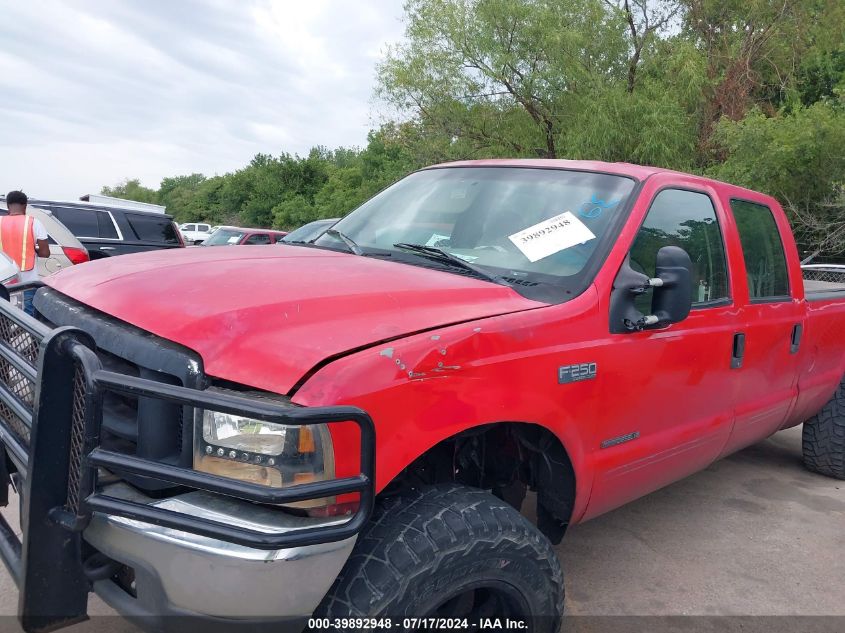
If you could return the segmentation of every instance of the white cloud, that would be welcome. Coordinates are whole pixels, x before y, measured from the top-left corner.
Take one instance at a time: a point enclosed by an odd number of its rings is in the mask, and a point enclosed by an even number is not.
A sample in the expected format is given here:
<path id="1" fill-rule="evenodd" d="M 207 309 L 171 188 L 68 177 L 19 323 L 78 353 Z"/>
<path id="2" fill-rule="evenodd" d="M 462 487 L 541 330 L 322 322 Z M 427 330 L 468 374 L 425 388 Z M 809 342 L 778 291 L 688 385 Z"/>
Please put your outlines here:
<path id="1" fill-rule="evenodd" d="M 0 191 L 21 187 L 34 197 L 73 198 L 129 177 L 139 177 L 146 186 L 156 187 L 163 176 L 199 172 L 211 175 L 243 167 L 257 153 L 306 152 L 313 146 L 364 145 L 370 124 L 370 99 L 374 84 L 374 66 L 386 44 L 401 38 L 401 0 L 379 0 L 357 3 L 334 0 L 283 1 L 255 0 L 246 1 L 82 0 L 71 2 L 41 0 L 24 3 L 4 3 L 4 17 L 0 26 Z"/>

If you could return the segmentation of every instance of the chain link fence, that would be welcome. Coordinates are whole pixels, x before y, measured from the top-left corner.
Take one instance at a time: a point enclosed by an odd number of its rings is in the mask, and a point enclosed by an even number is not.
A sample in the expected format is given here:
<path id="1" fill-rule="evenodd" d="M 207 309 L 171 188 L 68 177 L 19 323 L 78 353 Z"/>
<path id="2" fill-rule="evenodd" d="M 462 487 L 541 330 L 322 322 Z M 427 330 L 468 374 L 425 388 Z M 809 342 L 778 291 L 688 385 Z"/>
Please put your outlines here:
<path id="1" fill-rule="evenodd" d="M 845 285 L 845 265 L 802 265 L 803 276 L 805 280 Z"/>

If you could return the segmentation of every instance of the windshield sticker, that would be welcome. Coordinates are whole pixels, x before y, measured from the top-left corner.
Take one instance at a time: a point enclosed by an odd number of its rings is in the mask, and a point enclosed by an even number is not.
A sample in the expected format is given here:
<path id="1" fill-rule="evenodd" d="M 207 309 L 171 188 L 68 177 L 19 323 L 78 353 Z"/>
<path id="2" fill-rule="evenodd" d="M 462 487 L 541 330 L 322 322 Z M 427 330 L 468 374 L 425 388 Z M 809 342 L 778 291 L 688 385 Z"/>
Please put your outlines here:
<path id="1" fill-rule="evenodd" d="M 451 193 L 450 198 L 453 199 L 462 199 L 466 198 L 468 183 L 462 181 L 460 186 L 454 189 Z"/>
<path id="2" fill-rule="evenodd" d="M 449 240 L 449 235 L 443 235 L 434 233 L 425 244 L 427 246 L 437 246 L 439 242 Z"/>
<path id="3" fill-rule="evenodd" d="M 621 200 L 621 198 L 614 201 L 606 202 L 600 199 L 594 194 L 589 202 L 585 202 L 580 208 L 579 214 L 583 217 L 592 219 L 600 216 L 603 211 L 615 207 Z"/>
<path id="4" fill-rule="evenodd" d="M 584 243 L 596 237 L 586 225 L 575 217 L 570 211 L 563 213 L 508 236 L 514 244 L 531 262 L 535 262 L 548 256 L 576 245 Z"/>

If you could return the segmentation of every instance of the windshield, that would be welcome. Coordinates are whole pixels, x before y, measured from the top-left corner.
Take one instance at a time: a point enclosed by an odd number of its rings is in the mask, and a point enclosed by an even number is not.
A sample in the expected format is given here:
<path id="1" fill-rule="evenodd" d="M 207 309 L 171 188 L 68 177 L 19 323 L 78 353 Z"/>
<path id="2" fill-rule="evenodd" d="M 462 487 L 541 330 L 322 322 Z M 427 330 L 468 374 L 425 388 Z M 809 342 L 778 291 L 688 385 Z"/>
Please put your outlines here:
<path id="1" fill-rule="evenodd" d="M 323 231 L 331 226 L 337 220 L 319 220 L 321 221 L 312 222 L 302 226 L 292 231 L 285 236 L 282 241 L 287 242 L 307 242 L 319 236 Z"/>
<path id="2" fill-rule="evenodd" d="M 202 246 L 208 246 L 229 245 L 238 244 L 240 240 L 244 237 L 245 232 L 232 229 L 217 229 L 211 236 L 202 243 Z"/>
<path id="3" fill-rule="evenodd" d="M 609 239 L 635 183 L 629 178 L 598 173 L 547 169 L 508 167 L 457 167 L 430 169 L 411 174 L 365 203 L 333 227 L 360 247 L 365 255 L 388 251 L 394 259 L 435 267 L 444 265 L 418 251 L 416 256 L 400 245 L 419 245 L 440 249 L 490 273 L 500 275 L 516 289 L 544 284 L 573 287 L 574 278 L 581 273 L 598 247 Z M 315 243 L 321 246 L 348 250 L 336 233 L 322 235 Z"/>

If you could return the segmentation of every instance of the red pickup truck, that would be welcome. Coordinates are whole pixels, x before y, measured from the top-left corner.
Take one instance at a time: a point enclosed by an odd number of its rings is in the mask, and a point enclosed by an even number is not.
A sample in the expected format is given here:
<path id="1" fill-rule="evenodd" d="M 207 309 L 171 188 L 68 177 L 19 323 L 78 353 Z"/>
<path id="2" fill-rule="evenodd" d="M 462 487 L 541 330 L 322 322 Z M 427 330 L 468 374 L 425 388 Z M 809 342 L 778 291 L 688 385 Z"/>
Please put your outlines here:
<path id="1" fill-rule="evenodd" d="M 636 165 L 573 161 L 497 160 L 442 164 L 410 175 L 353 211 L 311 245 L 246 249 L 190 249 L 142 254 L 76 266 L 50 277 L 35 298 L 37 321 L 0 300 L 0 502 L 9 502 L 8 483 L 20 492 L 22 540 L 5 520 L 0 521 L 0 553 L 19 586 L 22 623 L 31 632 L 84 619 L 90 590 L 149 628 L 178 627 L 184 614 L 215 624 L 271 623 L 275 630 L 417 628 L 440 622 L 460 627 L 485 616 L 519 618 L 537 632 L 555 630 L 563 610 L 563 575 L 552 547 L 569 527 L 678 480 L 784 428 L 804 423 L 804 457 L 810 470 L 845 479 L 845 285 L 830 281 L 804 282 L 793 237 L 779 203 L 766 195 L 699 177 Z M 536 504 L 536 525 L 519 514 L 525 498 Z"/>

